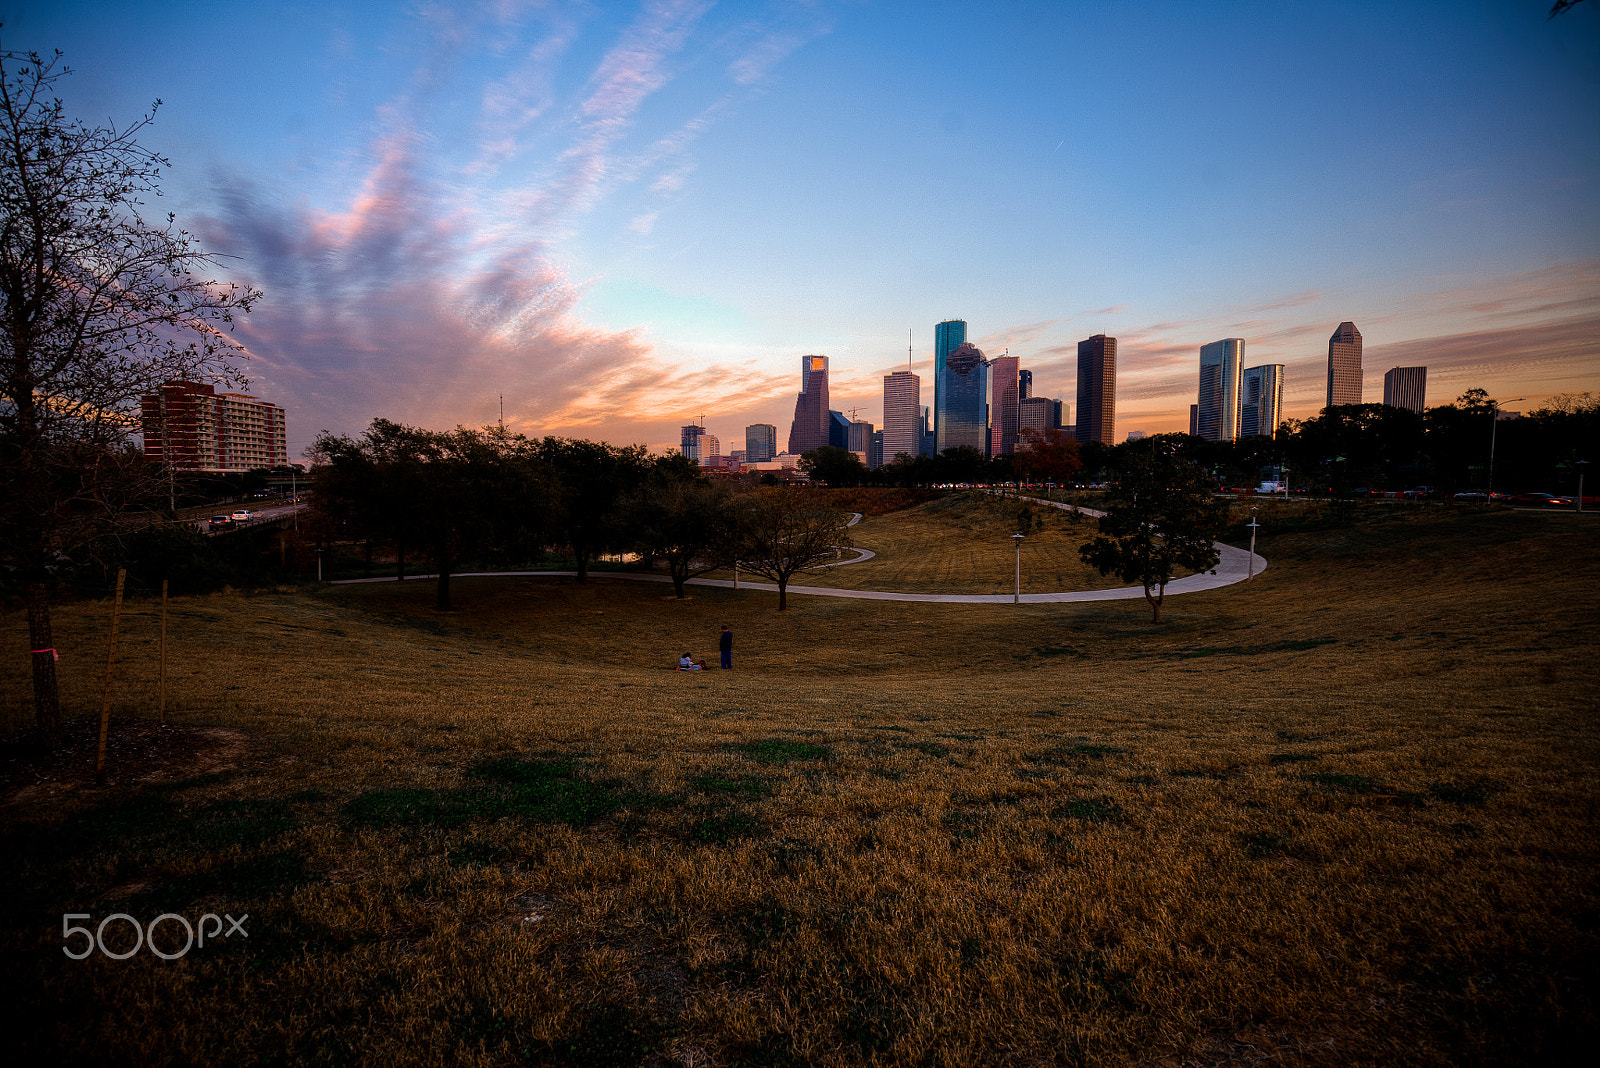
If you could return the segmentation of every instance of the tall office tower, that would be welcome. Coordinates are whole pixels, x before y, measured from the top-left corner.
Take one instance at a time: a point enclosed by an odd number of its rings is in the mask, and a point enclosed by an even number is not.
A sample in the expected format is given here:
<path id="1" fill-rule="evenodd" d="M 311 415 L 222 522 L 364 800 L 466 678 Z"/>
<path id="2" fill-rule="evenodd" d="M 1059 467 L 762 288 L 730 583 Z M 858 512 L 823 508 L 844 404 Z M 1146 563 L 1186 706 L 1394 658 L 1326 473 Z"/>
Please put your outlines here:
<path id="1" fill-rule="evenodd" d="M 828 387 L 828 357 L 820 355 L 802 356 L 802 374 L 801 389 L 797 398 L 787 451 L 795 456 L 829 443 L 830 425 Z"/>
<path id="2" fill-rule="evenodd" d="M 988 443 L 986 383 L 988 362 L 978 348 L 969 342 L 963 342 L 948 355 L 944 368 L 938 376 L 937 400 L 939 407 L 935 417 L 936 452 L 941 454 L 950 447 L 969 446 L 986 455 Z"/>
<path id="3" fill-rule="evenodd" d="M 1020 369 L 1018 373 L 1018 393 L 1019 401 L 1028 399 L 1033 396 L 1032 383 L 1033 374 L 1031 370 Z"/>
<path id="4" fill-rule="evenodd" d="M 851 422 L 841 411 L 829 411 L 829 434 L 826 444 L 837 448 L 848 449 Z"/>
<path id="5" fill-rule="evenodd" d="M 871 465 L 872 440 L 874 436 L 874 425 L 868 421 L 853 421 L 848 424 L 848 434 L 847 449 L 861 458 L 864 464 Z"/>
<path id="6" fill-rule="evenodd" d="M 1019 401 L 1019 441 L 1022 436 L 1022 431 L 1031 429 L 1039 432 L 1060 427 L 1059 415 L 1060 403 L 1050 398 L 1030 397 Z"/>
<path id="7" fill-rule="evenodd" d="M 722 459 L 720 439 L 708 431 L 703 434 L 700 442 L 702 462 L 718 459 Z"/>
<path id="8" fill-rule="evenodd" d="M 1240 437 L 1262 436 L 1275 438 L 1277 428 L 1282 420 L 1282 390 L 1284 365 L 1274 364 L 1247 368 L 1243 371 L 1240 424 Z"/>
<path id="9" fill-rule="evenodd" d="M 1408 409 L 1421 414 L 1425 408 L 1426 366 L 1420 367 L 1395 367 L 1386 372 L 1384 379 L 1384 405 Z"/>
<path id="10" fill-rule="evenodd" d="M 1198 404 L 1191 404 L 1189 407 L 1189 435 L 1195 437 L 1199 437 L 1198 414 Z"/>
<path id="11" fill-rule="evenodd" d="M 141 396 L 141 420 L 145 455 L 176 468 L 218 472 L 254 470 L 288 466 L 285 411 L 281 407 L 249 395 L 230 393 L 216 394 L 214 386 L 190 381 L 177 380 L 164 383 L 157 392 Z"/>
<path id="12" fill-rule="evenodd" d="M 1362 336 L 1353 322 L 1342 322 L 1330 338 L 1328 352 L 1327 392 L 1326 407 L 1362 404 Z"/>
<path id="13" fill-rule="evenodd" d="M 1108 445 L 1114 444 L 1116 355 L 1117 341 L 1102 334 L 1082 341 L 1078 344 L 1076 439 L 1081 442 L 1098 441 Z"/>
<path id="14" fill-rule="evenodd" d="M 930 430 L 937 436 L 940 414 L 943 408 L 941 399 L 943 374 L 950 354 L 966 341 L 966 322 L 962 320 L 949 320 L 937 324 L 935 330 L 933 379 L 934 393 L 932 410 L 933 422 Z"/>
<path id="15" fill-rule="evenodd" d="M 990 361 L 989 376 L 991 380 L 991 413 L 990 456 L 1015 452 L 1018 437 L 1020 413 L 1019 408 L 1019 358 L 1002 355 Z"/>
<path id="16" fill-rule="evenodd" d="M 921 444 L 920 454 L 926 456 L 936 455 L 936 440 L 932 425 L 932 411 L 930 406 L 923 405 L 921 409 L 921 416 L 920 420 L 921 432 L 920 438 Z"/>
<path id="17" fill-rule="evenodd" d="M 680 451 L 683 456 L 699 464 L 710 457 L 702 448 L 702 439 L 706 433 L 705 428 L 692 424 L 681 427 L 680 438 Z"/>
<path id="18" fill-rule="evenodd" d="M 869 468 L 876 469 L 884 465 L 884 454 L 883 449 L 884 431 L 878 430 L 873 433 L 871 445 L 869 452 L 868 464 Z"/>
<path id="19" fill-rule="evenodd" d="M 776 426 L 769 424 L 753 424 L 746 427 L 746 451 L 747 463 L 770 462 L 777 453 L 776 438 Z"/>
<path id="20" fill-rule="evenodd" d="M 897 455 L 904 453 L 912 457 L 919 455 L 921 444 L 922 419 L 921 412 L 925 411 L 920 404 L 920 377 L 911 371 L 897 371 L 883 377 L 883 449 L 885 461 L 892 463 Z"/>
<path id="21" fill-rule="evenodd" d="M 1072 429 L 1070 418 L 1070 403 L 1063 400 L 1058 399 L 1053 401 L 1055 407 L 1054 418 L 1054 425 L 1066 429 Z"/>
<path id="22" fill-rule="evenodd" d="M 1197 420 L 1198 436 L 1211 441 L 1235 441 L 1239 435 L 1242 358 L 1244 353 L 1244 340 L 1229 338 L 1201 346 Z"/>

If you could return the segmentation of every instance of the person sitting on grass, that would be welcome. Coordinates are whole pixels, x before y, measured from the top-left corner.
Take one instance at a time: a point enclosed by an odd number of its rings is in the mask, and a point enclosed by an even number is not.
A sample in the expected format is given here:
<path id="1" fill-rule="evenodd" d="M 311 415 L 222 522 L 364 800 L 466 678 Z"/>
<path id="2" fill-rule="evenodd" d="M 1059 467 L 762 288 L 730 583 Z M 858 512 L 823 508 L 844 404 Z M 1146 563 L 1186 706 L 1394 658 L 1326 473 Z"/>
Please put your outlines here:
<path id="1" fill-rule="evenodd" d="M 704 666 L 703 662 L 698 662 L 693 660 L 690 653 L 685 652 L 678 662 L 677 670 L 686 671 L 697 671 L 702 670 Z"/>

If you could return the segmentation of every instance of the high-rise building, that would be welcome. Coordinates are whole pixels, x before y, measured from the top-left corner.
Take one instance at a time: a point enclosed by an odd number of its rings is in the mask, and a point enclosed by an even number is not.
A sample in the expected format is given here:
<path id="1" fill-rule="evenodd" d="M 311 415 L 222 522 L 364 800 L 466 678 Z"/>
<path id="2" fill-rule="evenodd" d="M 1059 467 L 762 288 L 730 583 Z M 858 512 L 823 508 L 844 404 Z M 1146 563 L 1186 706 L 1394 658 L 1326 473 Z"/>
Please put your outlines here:
<path id="1" fill-rule="evenodd" d="M 840 411 L 829 411 L 829 435 L 826 444 L 841 449 L 849 449 L 851 420 Z"/>
<path id="2" fill-rule="evenodd" d="M 1199 437 L 1213 441 L 1235 441 L 1239 435 L 1241 376 L 1244 341 L 1236 337 L 1202 345 L 1200 352 L 1200 371 L 1196 422 Z"/>
<path id="3" fill-rule="evenodd" d="M 1243 371 L 1240 424 L 1240 437 L 1262 436 L 1275 439 L 1277 429 L 1282 421 L 1282 394 L 1284 365 L 1273 364 L 1247 368 Z"/>
<path id="4" fill-rule="evenodd" d="M 1059 412 L 1061 402 L 1050 398 L 1038 397 L 1029 397 L 1019 401 L 1019 441 L 1023 431 L 1031 429 L 1040 432 L 1061 427 Z"/>
<path id="5" fill-rule="evenodd" d="M 884 454 L 883 447 L 884 433 L 881 429 L 873 433 L 868 462 L 869 468 L 876 469 L 884 465 Z"/>
<path id="6" fill-rule="evenodd" d="M 920 377 L 911 371 L 897 371 L 884 376 L 883 397 L 883 449 L 885 461 L 892 463 L 895 457 L 902 453 L 915 458 L 920 452 L 922 424 L 920 397 Z"/>
<path id="7" fill-rule="evenodd" d="M 950 354 L 966 341 L 967 323 L 962 320 L 948 320 L 937 324 L 935 330 L 933 377 L 934 394 L 932 410 L 933 421 L 930 430 L 937 436 L 940 414 L 943 409 L 942 395 L 944 371 Z"/>
<path id="8" fill-rule="evenodd" d="M 875 428 L 870 421 L 859 420 L 848 423 L 848 437 L 846 447 L 848 451 L 860 453 L 864 456 L 870 453 L 871 443 Z"/>
<path id="9" fill-rule="evenodd" d="M 936 455 L 936 438 L 932 425 L 932 411 L 930 406 L 924 405 L 921 409 L 921 455 L 928 456 Z"/>
<path id="10" fill-rule="evenodd" d="M 212 385 L 182 380 L 165 382 L 156 393 L 141 396 L 141 420 L 145 452 L 150 458 L 178 468 L 217 472 L 254 470 L 288 466 L 285 412 L 281 407 L 249 395 L 230 393 L 217 394 Z"/>
<path id="11" fill-rule="evenodd" d="M 703 434 L 700 442 L 702 457 L 702 462 L 725 460 L 722 454 L 720 440 L 717 436 L 708 431 Z"/>
<path id="12" fill-rule="evenodd" d="M 1116 355 L 1117 340 L 1100 334 L 1078 343 L 1076 439 L 1081 442 L 1098 441 L 1108 445 L 1114 444 Z"/>
<path id="13" fill-rule="evenodd" d="M 988 362 L 978 348 L 969 342 L 963 342 L 947 356 L 944 368 L 939 374 L 937 395 L 939 408 L 935 418 L 936 453 L 941 453 L 952 447 L 969 446 L 986 455 L 988 446 L 988 430 L 986 384 Z"/>
<path id="14" fill-rule="evenodd" d="M 1342 323 L 1329 339 L 1326 407 L 1362 404 L 1362 336 L 1353 322 L 1346 321 Z"/>
<path id="15" fill-rule="evenodd" d="M 702 439 L 706 433 L 705 428 L 695 424 L 680 427 L 680 451 L 683 456 L 698 463 L 708 459 L 710 454 L 702 448 Z"/>
<path id="16" fill-rule="evenodd" d="M 770 462 L 777 453 L 776 436 L 776 426 L 769 424 L 753 424 L 746 427 L 746 453 L 747 463 Z"/>
<path id="17" fill-rule="evenodd" d="M 1019 395 L 1020 377 L 1019 358 L 1003 355 L 990 360 L 989 375 L 991 382 L 989 456 L 1008 454 L 1015 452 L 1020 426 Z"/>
<path id="18" fill-rule="evenodd" d="M 1189 428 L 1188 432 L 1191 437 L 1199 437 L 1198 413 L 1199 409 L 1197 404 L 1191 404 L 1189 407 Z"/>
<path id="19" fill-rule="evenodd" d="M 828 357 L 821 355 L 802 356 L 802 371 L 801 388 L 797 398 L 787 451 L 795 456 L 829 443 L 830 425 L 828 387 Z"/>
<path id="20" fill-rule="evenodd" d="M 1425 409 L 1426 366 L 1413 367 L 1395 367 L 1386 372 L 1384 379 L 1384 405 L 1408 409 L 1421 414 Z"/>
<path id="21" fill-rule="evenodd" d="M 1033 396 L 1032 387 L 1033 374 L 1031 370 L 1019 369 L 1018 376 L 1018 393 L 1019 401 L 1028 399 Z"/>

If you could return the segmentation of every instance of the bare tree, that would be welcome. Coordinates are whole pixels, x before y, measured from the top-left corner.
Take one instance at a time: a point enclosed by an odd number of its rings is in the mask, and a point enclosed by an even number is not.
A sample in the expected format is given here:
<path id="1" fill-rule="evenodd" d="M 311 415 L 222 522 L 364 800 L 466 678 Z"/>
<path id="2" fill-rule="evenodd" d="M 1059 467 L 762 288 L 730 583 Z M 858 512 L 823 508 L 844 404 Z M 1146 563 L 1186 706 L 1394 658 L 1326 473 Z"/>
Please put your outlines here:
<path id="1" fill-rule="evenodd" d="M 159 195 L 159 177 L 170 162 L 138 145 L 137 137 L 153 120 L 154 110 L 126 127 L 91 127 L 65 117 L 55 84 L 70 71 L 54 56 L 0 51 L 0 486 L 0 557 L 17 572 L 26 590 L 37 724 L 48 742 L 59 728 L 59 703 L 47 587 L 50 565 L 60 552 L 118 513 L 134 451 L 129 438 L 140 397 L 169 379 L 237 380 L 236 362 L 245 352 L 227 333 L 235 311 L 247 311 L 258 292 L 209 278 L 217 265 L 169 215 L 159 226 L 141 218 L 142 196 Z"/>
<path id="2" fill-rule="evenodd" d="M 839 550 L 850 546 L 848 515 L 821 504 L 808 492 L 794 487 L 775 487 L 755 492 L 742 500 L 739 518 L 738 556 L 741 568 L 773 580 L 779 587 L 779 611 L 786 609 L 787 585 L 794 575 L 816 567 L 835 558 Z"/>

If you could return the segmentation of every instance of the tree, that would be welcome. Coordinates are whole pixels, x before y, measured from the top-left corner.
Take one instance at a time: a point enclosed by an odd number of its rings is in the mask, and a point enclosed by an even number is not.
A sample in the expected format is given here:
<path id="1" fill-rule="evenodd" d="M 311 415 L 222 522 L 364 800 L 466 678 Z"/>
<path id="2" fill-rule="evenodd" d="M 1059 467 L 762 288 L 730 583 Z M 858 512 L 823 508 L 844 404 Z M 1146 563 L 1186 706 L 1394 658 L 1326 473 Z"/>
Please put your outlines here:
<path id="1" fill-rule="evenodd" d="M 836 558 L 839 549 L 850 547 L 848 518 L 844 513 L 821 504 L 809 493 L 796 487 L 775 487 L 750 494 L 739 501 L 737 552 L 742 568 L 776 582 L 779 589 L 779 610 L 785 610 L 787 585 L 793 576 Z"/>
<path id="2" fill-rule="evenodd" d="M 633 530 L 637 550 L 642 554 L 666 560 L 677 598 L 682 599 L 688 578 L 730 565 L 734 557 L 735 519 L 728 489 L 699 476 L 697 465 L 676 453 L 655 459 L 641 488 L 626 502 L 627 526 Z"/>
<path id="3" fill-rule="evenodd" d="M 603 551 L 618 551 L 630 547 L 630 533 L 623 522 L 622 502 L 642 484 L 647 466 L 647 452 L 644 446 L 615 447 L 603 442 L 547 437 L 537 444 L 537 456 L 550 467 L 558 492 L 552 518 L 577 562 L 577 582 L 586 583 L 590 560 Z"/>
<path id="4" fill-rule="evenodd" d="M 825 445 L 802 454 L 798 465 L 813 481 L 823 483 L 831 487 L 857 486 L 870 476 L 870 471 L 855 453 L 835 446 Z"/>
<path id="5" fill-rule="evenodd" d="M 1063 485 L 1069 483 L 1081 467 L 1077 440 L 1069 432 L 1059 428 L 1050 428 L 1042 431 L 1029 427 L 1020 432 L 1021 443 L 1016 453 L 1014 462 L 1019 473 L 1029 480 L 1053 481 Z"/>
<path id="6" fill-rule="evenodd" d="M 1106 496 L 1106 514 L 1099 519 L 1099 536 L 1080 547 L 1080 557 L 1103 574 L 1115 574 L 1124 581 L 1140 583 L 1153 610 L 1153 622 L 1159 624 L 1165 588 L 1180 568 L 1213 572 L 1220 556 L 1213 542 L 1225 519 L 1225 508 L 1215 500 L 1210 478 L 1201 468 L 1180 456 L 1181 435 L 1171 434 L 1125 443 L 1113 450 L 1114 480 Z"/>
<path id="7" fill-rule="evenodd" d="M 0 502 L 0 556 L 18 572 L 26 591 L 36 719 L 48 743 L 59 728 L 59 703 L 47 587 L 51 562 L 71 541 L 97 532 L 84 518 L 113 519 L 128 465 L 115 459 L 127 454 L 139 398 L 170 379 L 232 380 L 244 351 L 228 334 L 234 312 L 247 311 L 258 292 L 207 277 L 219 265 L 167 216 L 163 225 L 148 224 L 139 214 L 143 195 L 159 195 L 159 178 L 169 161 L 140 147 L 136 138 L 153 119 L 154 110 L 126 127 L 91 127 L 66 118 L 54 86 L 70 70 L 34 53 L 0 52 L 0 483 L 8 487 Z"/>
<path id="8" fill-rule="evenodd" d="M 467 554 L 525 539 L 549 509 L 551 497 L 543 466 L 534 458 L 534 443 L 496 428 L 434 432 L 377 419 L 360 439 L 322 434 L 313 446 L 313 455 L 323 462 L 314 471 L 318 506 L 356 536 L 388 536 L 401 548 L 408 543 L 421 546 L 436 566 L 436 608 L 450 610 L 450 580 L 457 561 Z"/>

